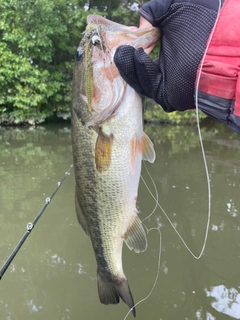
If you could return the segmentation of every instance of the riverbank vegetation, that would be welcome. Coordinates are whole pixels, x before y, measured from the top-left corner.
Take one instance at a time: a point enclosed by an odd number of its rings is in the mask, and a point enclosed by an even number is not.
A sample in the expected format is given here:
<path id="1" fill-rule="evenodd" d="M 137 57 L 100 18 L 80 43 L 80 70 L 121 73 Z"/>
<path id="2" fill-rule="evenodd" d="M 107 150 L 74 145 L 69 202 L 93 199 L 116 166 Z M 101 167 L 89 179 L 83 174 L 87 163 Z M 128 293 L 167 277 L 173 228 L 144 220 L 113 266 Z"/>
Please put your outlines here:
<path id="1" fill-rule="evenodd" d="M 1 0 L 0 5 L 0 110 L 0 124 L 38 124 L 46 120 L 50 121 L 59 118 L 70 118 L 72 72 L 74 67 L 74 55 L 86 25 L 86 16 L 92 13 L 101 14 L 112 20 L 128 25 L 137 25 L 138 21 L 137 5 L 135 1 L 105 0 L 89 0 L 88 2 L 81 0 Z M 158 120 L 179 123 L 182 119 L 193 121 L 190 116 L 175 113 L 168 115 L 160 111 L 160 107 L 153 104 L 153 108 L 149 108 L 146 113 L 146 121 Z"/>

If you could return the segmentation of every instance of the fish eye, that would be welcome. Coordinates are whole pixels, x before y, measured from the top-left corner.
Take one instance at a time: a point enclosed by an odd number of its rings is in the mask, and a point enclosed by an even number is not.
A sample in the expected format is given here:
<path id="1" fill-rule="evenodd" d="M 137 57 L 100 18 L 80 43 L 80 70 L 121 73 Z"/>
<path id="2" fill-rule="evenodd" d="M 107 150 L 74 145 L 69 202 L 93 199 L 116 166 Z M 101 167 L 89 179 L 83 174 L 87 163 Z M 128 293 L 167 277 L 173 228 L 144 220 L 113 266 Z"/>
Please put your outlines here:
<path id="1" fill-rule="evenodd" d="M 77 62 L 80 62 L 82 60 L 83 54 L 83 50 L 80 46 L 77 50 L 76 54 L 76 58 Z"/>
<path id="2" fill-rule="evenodd" d="M 96 35 L 94 35 L 91 40 L 92 40 L 92 44 L 95 45 L 100 44 L 100 38 Z"/>

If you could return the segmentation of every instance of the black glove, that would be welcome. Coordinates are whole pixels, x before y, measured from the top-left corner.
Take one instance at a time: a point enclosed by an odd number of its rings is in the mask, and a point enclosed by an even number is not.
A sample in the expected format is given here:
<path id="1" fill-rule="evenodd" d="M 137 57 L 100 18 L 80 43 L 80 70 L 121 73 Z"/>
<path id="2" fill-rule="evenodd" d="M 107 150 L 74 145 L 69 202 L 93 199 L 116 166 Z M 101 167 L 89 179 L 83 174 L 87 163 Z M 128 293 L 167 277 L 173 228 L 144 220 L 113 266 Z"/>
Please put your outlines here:
<path id="1" fill-rule="evenodd" d="M 161 84 L 162 78 L 158 65 L 153 62 L 150 57 L 146 54 L 142 48 L 136 49 L 133 47 L 128 45 L 124 45 L 117 48 L 114 58 L 114 62 L 118 68 L 121 75 L 124 80 L 140 94 L 141 94 L 154 99 L 158 104 L 162 100 L 158 98 L 158 88 Z"/>
<path id="2" fill-rule="evenodd" d="M 205 50 L 207 41 L 215 21 L 217 15 L 218 1 L 214 1 L 215 8 L 212 1 L 203 1 L 204 5 L 197 0 L 152 0 L 143 6 L 138 12 L 154 26 L 161 28 L 161 53 L 157 63 L 154 63 L 142 48 L 136 49 L 130 46 L 121 46 L 117 49 L 114 57 L 114 61 L 123 79 L 139 93 L 155 100 L 167 113 L 176 110 L 180 111 L 195 108 L 194 96 L 195 85 L 197 70 Z"/>

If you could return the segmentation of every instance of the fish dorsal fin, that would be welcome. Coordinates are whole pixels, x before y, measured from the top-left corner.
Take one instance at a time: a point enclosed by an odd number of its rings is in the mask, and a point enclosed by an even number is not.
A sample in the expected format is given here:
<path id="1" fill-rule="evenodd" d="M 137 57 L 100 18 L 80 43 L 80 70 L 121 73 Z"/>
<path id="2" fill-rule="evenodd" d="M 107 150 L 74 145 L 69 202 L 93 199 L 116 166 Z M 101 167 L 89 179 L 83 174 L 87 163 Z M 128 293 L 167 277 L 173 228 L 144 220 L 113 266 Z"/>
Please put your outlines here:
<path id="1" fill-rule="evenodd" d="M 130 224 L 128 229 L 124 236 L 124 240 L 129 249 L 132 250 L 132 249 L 137 253 L 145 251 L 147 248 L 147 240 L 145 231 L 142 225 L 141 221 L 137 215 L 135 215 L 132 219 L 131 224 Z"/>
<path id="2" fill-rule="evenodd" d="M 75 205 L 77 217 L 79 223 L 82 227 L 86 234 L 89 235 L 89 231 L 87 223 L 80 206 L 79 203 L 78 199 L 77 198 L 77 192 L 75 192 Z"/>
<path id="3" fill-rule="evenodd" d="M 156 156 L 153 143 L 147 135 L 148 134 L 143 133 L 142 139 L 141 142 L 142 155 L 142 159 L 145 160 L 150 161 L 148 162 L 153 163 L 155 160 Z"/>
<path id="4" fill-rule="evenodd" d="M 103 172 L 108 170 L 110 166 L 111 160 L 112 146 L 113 140 L 113 136 L 112 134 L 108 135 L 103 132 L 101 128 L 99 128 L 98 131 L 98 135 L 95 147 L 95 162 L 97 171 L 102 173 Z"/>

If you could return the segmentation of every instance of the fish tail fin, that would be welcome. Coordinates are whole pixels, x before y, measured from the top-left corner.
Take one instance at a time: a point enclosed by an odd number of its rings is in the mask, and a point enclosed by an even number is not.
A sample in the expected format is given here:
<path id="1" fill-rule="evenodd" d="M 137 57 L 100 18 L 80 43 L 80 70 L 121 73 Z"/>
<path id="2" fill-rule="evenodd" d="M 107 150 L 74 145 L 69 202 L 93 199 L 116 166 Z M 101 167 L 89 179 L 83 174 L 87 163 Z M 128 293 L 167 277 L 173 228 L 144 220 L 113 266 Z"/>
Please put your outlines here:
<path id="1" fill-rule="evenodd" d="M 131 310 L 134 317 L 136 316 L 136 311 L 134 306 L 134 302 L 128 282 L 126 278 L 109 278 L 109 276 L 105 276 L 98 268 L 97 274 L 98 290 L 100 302 L 107 305 L 108 304 L 118 304 L 120 299 L 119 300 L 119 296 L 128 306 Z"/>

